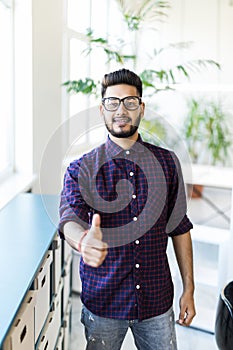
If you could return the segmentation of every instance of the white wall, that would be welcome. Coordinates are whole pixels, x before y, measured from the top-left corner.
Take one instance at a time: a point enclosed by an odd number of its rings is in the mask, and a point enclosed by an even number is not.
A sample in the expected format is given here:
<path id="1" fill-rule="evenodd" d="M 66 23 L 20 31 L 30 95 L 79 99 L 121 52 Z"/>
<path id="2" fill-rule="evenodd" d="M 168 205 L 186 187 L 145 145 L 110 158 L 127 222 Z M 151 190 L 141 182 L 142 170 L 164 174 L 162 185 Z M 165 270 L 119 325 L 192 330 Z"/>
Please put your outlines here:
<path id="1" fill-rule="evenodd" d="M 33 171 L 40 177 L 41 163 L 45 154 L 49 142 L 55 131 L 60 125 L 62 121 L 62 72 L 63 18 L 64 14 L 63 9 L 63 0 L 32 0 L 32 17 L 33 69 Z M 56 173 L 47 173 L 47 186 L 42 190 L 47 193 L 57 193 L 59 184 Z M 57 137 L 56 144 L 57 142 L 56 152 L 53 158 L 47 161 L 52 163 L 55 162 L 55 158 L 61 158 L 61 139 Z M 33 189 L 35 193 L 40 191 L 39 177 Z"/>
<path id="2" fill-rule="evenodd" d="M 183 52 L 180 58 L 187 59 L 212 59 L 218 61 L 222 67 L 222 71 L 208 70 L 200 75 L 193 76 L 192 83 L 211 84 L 211 83 L 232 84 L 233 78 L 233 72 L 231 68 L 233 56 L 233 42 L 231 39 L 231 34 L 233 31 L 233 5 L 232 1 L 226 0 L 175 0 L 170 1 L 171 7 L 168 11 L 168 17 L 160 24 L 158 24 L 159 36 L 159 41 L 156 35 L 150 35 L 149 38 L 144 37 L 143 40 L 151 43 L 151 48 L 158 47 L 165 47 L 168 43 L 187 42 L 193 43 L 189 49 Z"/>

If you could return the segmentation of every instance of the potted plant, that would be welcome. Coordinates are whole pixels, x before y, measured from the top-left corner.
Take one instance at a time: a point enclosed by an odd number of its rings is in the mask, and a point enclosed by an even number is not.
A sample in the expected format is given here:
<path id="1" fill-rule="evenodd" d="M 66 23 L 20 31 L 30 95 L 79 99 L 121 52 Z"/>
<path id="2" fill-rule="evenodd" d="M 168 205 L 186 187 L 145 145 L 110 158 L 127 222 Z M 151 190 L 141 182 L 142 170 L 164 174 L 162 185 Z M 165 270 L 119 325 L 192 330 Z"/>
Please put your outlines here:
<path id="1" fill-rule="evenodd" d="M 232 136 L 229 125 L 227 114 L 224 110 L 221 101 L 191 98 L 187 104 L 186 116 L 184 120 L 183 134 L 186 142 L 190 157 L 192 162 L 198 164 L 221 165 L 226 165 L 227 161 L 232 145 Z M 200 195 L 202 188 L 199 188 L 193 192 L 193 197 L 195 193 Z"/>
<path id="2" fill-rule="evenodd" d="M 139 39 L 138 34 L 143 32 L 144 28 L 150 28 L 155 30 L 157 22 L 162 20 L 168 16 L 167 11 L 170 7 L 169 1 L 153 0 L 138 0 L 136 5 L 132 0 L 116 0 L 122 15 L 122 19 L 126 27 L 131 38 L 131 47 L 130 52 L 125 52 L 126 48 L 129 50 L 129 43 L 122 38 L 115 39 L 108 36 L 104 37 L 96 36 L 94 32 L 91 28 L 87 28 L 85 33 L 78 33 L 79 39 L 86 44 L 86 48 L 82 53 L 86 55 L 97 54 L 100 49 L 105 53 L 106 59 L 106 65 L 113 61 L 120 66 L 124 66 L 128 63 L 136 68 L 138 59 L 138 49 Z M 180 78 L 190 79 L 190 73 L 199 71 L 204 68 L 212 67 L 220 69 L 220 64 L 211 59 L 198 59 L 171 65 L 170 67 L 166 67 L 155 65 L 155 63 L 160 61 L 159 56 L 167 52 L 168 56 L 175 52 L 189 48 L 191 44 L 190 42 L 181 42 L 171 44 L 165 47 L 156 49 L 150 54 L 151 62 L 147 64 L 147 68 L 138 73 L 143 83 L 144 91 L 148 96 L 152 96 L 156 93 L 166 90 L 174 89 L 174 85 L 179 82 Z M 84 79 L 74 80 L 69 80 L 63 83 L 66 88 L 68 93 L 80 93 L 88 95 L 94 95 L 97 99 L 99 89 L 100 81 L 96 81 L 89 76 Z"/>

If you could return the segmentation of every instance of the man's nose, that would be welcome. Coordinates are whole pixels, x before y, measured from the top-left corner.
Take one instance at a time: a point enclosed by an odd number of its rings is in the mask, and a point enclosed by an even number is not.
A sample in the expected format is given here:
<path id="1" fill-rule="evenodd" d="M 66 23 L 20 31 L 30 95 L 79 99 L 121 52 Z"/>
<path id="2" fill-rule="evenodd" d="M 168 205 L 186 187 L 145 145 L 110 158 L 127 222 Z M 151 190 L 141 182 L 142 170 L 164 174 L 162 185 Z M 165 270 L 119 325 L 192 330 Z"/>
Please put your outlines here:
<path id="1" fill-rule="evenodd" d="M 124 105 L 123 101 L 120 101 L 119 108 L 118 106 L 117 112 L 120 112 L 121 114 L 121 112 L 126 110 L 125 106 Z"/>

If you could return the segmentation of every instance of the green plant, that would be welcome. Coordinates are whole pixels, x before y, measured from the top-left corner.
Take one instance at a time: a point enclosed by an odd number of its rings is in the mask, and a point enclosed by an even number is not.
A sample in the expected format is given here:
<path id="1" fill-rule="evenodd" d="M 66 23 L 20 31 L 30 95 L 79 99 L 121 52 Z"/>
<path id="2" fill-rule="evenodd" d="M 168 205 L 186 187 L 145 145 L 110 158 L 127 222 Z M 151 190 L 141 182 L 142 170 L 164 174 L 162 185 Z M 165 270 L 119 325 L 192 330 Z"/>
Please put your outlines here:
<path id="1" fill-rule="evenodd" d="M 124 48 L 124 41 L 121 39 L 119 37 L 117 41 L 118 45 L 116 43 L 115 47 L 112 45 L 110 45 L 109 40 L 106 38 L 99 37 L 95 37 L 92 29 L 88 27 L 87 31 L 88 32 L 81 37 L 88 43 L 87 47 L 83 52 L 83 54 L 89 55 L 95 47 L 103 50 L 106 55 L 107 58 L 106 63 L 108 63 L 112 60 L 120 64 L 124 64 L 125 61 L 130 60 L 135 60 L 136 56 L 135 55 L 125 54 L 122 52 L 122 48 Z"/>
<path id="2" fill-rule="evenodd" d="M 142 120 L 140 124 L 140 133 L 144 141 L 147 142 L 151 143 L 158 146 L 162 146 L 166 138 L 167 134 L 166 129 L 161 121 L 157 118 L 156 119 L 152 119 L 150 120 L 146 119 L 142 119 Z"/>
<path id="3" fill-rule="evenodd" d="M 80 79 L 76 81 L 68 81 L 63 84 L 67 89 L 68 94 L 69 93 L 73 92 L 76 93 L 81 92 L 86 95 L 93 94 L 97 96 L 98 95 L 97 86 L 97 85 L 93 79 L 89 78 L 85 78 L 84 80 Z"/>
<path id="4" fill-rule="evenodd" d="M 231 135 L 227 118 L 227 115 L 224 111 L 220 101 L 210 101 L 202 99 L 198 100 L 199 99 L 192 98 L 188 103 L 188 108 L 184 122 L 183 134 L 185 138 L 191 159 L 193 163 L 207 163 L 212 165 L 221 164 L 225 164 L 232 144 Z"/>
<path id="5" fill-rule="evenodd" d="M 183 144 L 181 141 L 180 134 L 168 120 L 161 115 L 154 111 L 158 108 L 154 108 L 148 113 L 152 115 L 149 118 L 147 117 L 142 118 L 139 128 L 140 134 L 145 142 L 148 142 L 157 146 L 163 147 L 175 150 L 178 150 Z"/>
<path id="6" fill-rule="evenodd" d="M 143 27 L 148 25 L 154 27 L 156 22 L 156 21 L 160 21 L 167 16 L 166 10 L 171 7 L 170 6 L 168 1 L 154 0 L 146 0 L 138 1 L 135 7 L 135 2 L 128 0 L 116 0 L 119 6 L 119 8 L 127 25 L 129 30 L 134 31 L 138 31 Z"/>
<path id="7" fill-rule="evenodd" d="M 183 77 L 188 80 L 190 79 L 190 72 L 197 72 L 201 70 L 201 68 L 207 68 L 212 65 L 219 69 L 220 69 L 220 65 L 213 60 L 194 60 L 188 61 L 182 64 L 174 65 L 173 67 L 166 69 L 147 69 L 139 74 L 143 84 L 144 90 L 148 91 L 148 96 L 153 96 L 153 94 L 166 90 L 175 90 L 174 85 L 178 83 L 180 77 Z M 157 55 L 162 51 L 160 51 Z"/>
<path id="8" fill-rule="evenodd" d="M 200 71 L 202 68 L 206 69 L 210 66 L 213 66 L 220 70 L 220 64 L 210 59 L 199 59 L 185 62 L 166 69 L 162 68 L 158 69 L 144 69 L 139 75 L 142 81 L 145 95 L 151 96 L 161 91 L 174 89 L 174 84 L 179 83 L 179 78 L 183 77 L 188 80 L 190 79 L 190 74 Z M 106 55 L 106 63 L 112 60 L 123 66 L 126 61 L 135 61 L 137 56 L 135 55 L 123 54 L 122 49 L 123 46 L 122 41 L 119 50 L 110 47 L 107 39 L 101 38 L 95 38 L 92 30 L 88 29 L 85 42 L 88 42 L 87 47 L 83 52 L 83 54 L 91 54 L 94 47 L 102 49 Z M 98 91 L 100 91 L 100 81 L 95 81 L 89 77 L 84 78 L 86 79 L 74 80 L 69 80 L 62 84 L 66 87 L 68 93 L 74 92 L 75 93 L 80 93 L 88 95 L 94 94 L 98 98 Z M 159 55 L 167 49 L 170 49 L 171 46 L 177 50 L 184 49 L 185 47 L 190 45 L 190 43 L 178 43 L 156 51 L 154 49 L 154 57 L 158 58 Z M 84 34 L 80 37 L 85 38 Z"/>
<path id="9" fill-rule="evenodd" d="M 79 39 L 86 43 L 87 47 L 82 54 L 89 55 L 95 50 L 102 50 L 106 56 L 106 63 L 113 61 L 122 66 L 127 62 L 131 62 L 133 66 L 136 66 L 137 56 L 137 32 L 141 31 L 147 26 L 154 28 L 157 22 L 163 20 L 167 15 L 166 11 L 170 6 L 168 1 L 152 0 L 141 0 L 136 3 L 131 0 L 116 0 L 122 15 L 123 20 L 132 36 L 132 49 L 133 53 L 124 53 L 124 48 L 129 46 L 122 38 L 118 38 L 117 41 L 110 38 L 96 37 L 92 29 L 88 28 L 86 33 L 78 33 Z M 138 73 L 142 80 L 145 94 L 149 96 L 164 90 L 174 89 L 174 84 L 178 83 L 180 78 L 190 79 L 190 73 L 198 71 L 203 68 L 205 69 L 209 66 L 213 66 L 219 69 L 220 65 L 213 60 L 204 59 L 194 60 L 177 64 L 168 68 L 155 67 L 153 61 L 159 61 L 159 55 L 173 48 L 172 49 L 178 50 L 185 49 L 192 44 L 189 42 L 172 44 L 165 47 L 154 51 L 154 54 L 151 58 L 151 66 Z M 68 80 L 63 85 L 67 87 L 67 92 L 72 93 L 80 93 L 88 95 L 92 94 L 98 97 L 98 93 L 100 81 L 95 81 L 88 76 L 87 78 L 78 80 Z"/>

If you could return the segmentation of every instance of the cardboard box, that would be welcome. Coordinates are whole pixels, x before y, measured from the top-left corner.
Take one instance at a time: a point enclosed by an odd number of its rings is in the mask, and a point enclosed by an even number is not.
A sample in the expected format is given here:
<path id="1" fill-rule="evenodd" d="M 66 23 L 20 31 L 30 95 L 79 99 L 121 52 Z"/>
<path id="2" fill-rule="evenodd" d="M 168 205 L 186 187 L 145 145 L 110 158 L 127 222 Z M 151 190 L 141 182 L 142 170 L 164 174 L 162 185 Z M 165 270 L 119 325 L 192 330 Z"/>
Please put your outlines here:
<path id="1" fill-rule="evenodd" d="M 64 239 L 63 241 L 63 255 L 64 263 L 67 262 L 72 254 L 73 249 L 72 248 Z"/>
<path id="2" fill-rule="evenodd" d="M 37 341 L 49 312 L 50 308 L 50 268 L 52 261 L 52 252 L 48 251 L 41 266 L 35 279 L 33 284 L 33 288 L 36 295 L 35 314 L 35 342 Z"/>
<path id="3" fill-rule="evenodd" d="M 64 343 L 63 350 L 69 350 L 70 333 L 71 329 L 71 300 L 69 299 L 66 311 L 63 322 L 64 336 Z"/>
<path id="4" fill-rule="evenodd" d="M 63 313 L 65 314 L 66 309 L 68 304 L 69 296 L 70 298 L 71 284 L 71 270 L 72 256 L 70 256 L 64 267 L 63 274 L 63 285 L 64 283 L 63 292 Z"/>
<path id="5" fill-rule="evenodd" d="M 53 241 L 51 246 L 53 258 L 52 267 L 51 286 L 51 296 L 55 295 L 57 292 L 60 279 L 61 275 L 62 265 L 62 256 L 61 241 L 60 237 L 56 236 Z"/>
<path id="6" fill-rule="evenodd" d="M 82 289 L 80 275 L 79 269 L 80 263 L 80 258 L 81 256 L 79 252 L 73 251 L 72 269 L 72 291 L 77 293 L 80 294 Z"/>
<path id="7" fill-rule="evenodd" d="M 61 327 L 58 338 L 56 346 L 55 345 L 55 350 L 63 350 L 63 346 L 64 334 L 64 329 Z"/>
<path id="8" fill-rule="evenodd" d="M 55 297 L 53 303 L 53 307 L 52 311 L 50 311 L 41 335 L 39 339 L 38 344 L 37 350 L 54 350 L 58 340 L 60 327 L 61 323 L 61 314 L 62 294 L 62 290 L 63 284 L 61 279 L 59 286 L 58 292 Z"/>
<path id="9" fill-rule="evenodd" d="M 34 337 L 34 315 L 35 295 L 33 292 L 29 291 L 23 302 L 21 307 L 18 313 L 13 322 L 13 324 L 7 336 L 3 346 L 3 350 L 30 350 L 34 349 L 35 340 Z"/>

